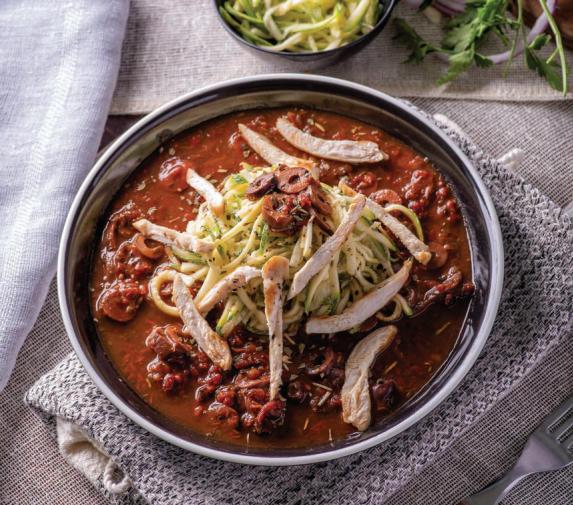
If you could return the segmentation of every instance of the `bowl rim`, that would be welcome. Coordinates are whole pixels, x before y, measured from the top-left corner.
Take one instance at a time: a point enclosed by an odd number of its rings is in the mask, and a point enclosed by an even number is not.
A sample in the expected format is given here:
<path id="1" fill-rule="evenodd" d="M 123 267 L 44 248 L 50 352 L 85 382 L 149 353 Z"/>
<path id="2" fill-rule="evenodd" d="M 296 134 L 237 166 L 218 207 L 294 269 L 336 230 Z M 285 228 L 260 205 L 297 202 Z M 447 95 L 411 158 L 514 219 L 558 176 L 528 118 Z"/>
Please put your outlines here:
<path id="1" fill-rule="evenodd" d="M 215 9 L 217 17 L 227 32 L 237 41 L 244 44 L 248 47 L 266 54 L 281 57 L 287 57 L 293 61 L 302 61 L 320 56 L 326 58 L 331 55 L 339 54 L 344 52 L 349 51 L 376 36 L 377 36 L 383 27 L 387 22 L 398 1 L 399 0 L 388 0 L 388 5 L 385 11 L 381 12 L 378 20 L 370 31 L 364 34 L 354 41 L 344 45 L 329 50 L 300 53 L 285 51 L 273 51 L 261 46 L 253 44 L 242 37 L 224 20 L 219 11 L 218 0 L 211 0 Z"/>
<path id="2" fill-rule="evenodd" d="M 467 374 L 477 359 L 487 340 L 494 322 L 502 293 L 504 265 L 503 260 L 504 256 L 502 234 L 495 208 L 488 191 L 477 170 L 455 142 L 430 120 L 406 104 L 377 90 L 345 80 L 322 76 L 289 73 L 252 76 L 229 80 L 201 88 L 181 96 L 165 104 L 138 121 L 108 146 L 87 175 L 70 208 L 64 227 L 60 244 L 57 265 L 58 296 L 62 318 L 73 348 L 82 365 L 103 394 L 125 415 L 147 431 L 172 444 L 200 455 L 236 463 L 269 466 L 284 466 L 317 463 L 350 455 L 375 446 L 396 436 L 422 419 L 443 402 Z M 167 431 L 154 425 L 138 414 L 111 389 L 106 384 L 95 369 L 81 344 L 68 309 L 68 298 L 66 290 L 66 261 L 68 246 L 74 231 L 73 226 L 76 216 L 82 209 L 81 202 L 94 180 L 109 161 L 113 159 L 117 150 L 140 129 L 152 123 L 173 108 L 201 95 L 214 94 L 221 88 L 236 85 L 260 85 L 262 80 L 270 85 L 279 80 L 295 80 L 314 85 L 327 84 L 353 90 L 385 101 L 409 115 L 414 115 L 448 146 L 464 163 L 479 191 L 479 195 L 487 213 L 483 214 L 489 225 L 490 248 L 492 255 L 490 290 L 487 307 L 482 324 L 469 350 L 454 372 L 445 380 L 441 388 L 407 419 L 383 432 L 351 445 L 330 451 L 307 455 L 293 456 L 256 456 L 232 453 L 201 446 L 179 438 Z"/>

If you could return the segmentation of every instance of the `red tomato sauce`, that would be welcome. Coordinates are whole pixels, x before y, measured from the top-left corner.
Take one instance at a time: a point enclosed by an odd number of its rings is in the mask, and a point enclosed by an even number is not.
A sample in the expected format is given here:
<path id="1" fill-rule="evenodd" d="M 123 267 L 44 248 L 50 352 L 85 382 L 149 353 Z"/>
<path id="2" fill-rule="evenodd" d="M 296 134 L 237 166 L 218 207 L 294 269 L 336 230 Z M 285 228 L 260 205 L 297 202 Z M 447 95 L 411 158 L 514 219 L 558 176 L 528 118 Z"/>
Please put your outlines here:
<path id="1" fill-rule="evenodd" d="M 343 381 L 336 359 L 345 360 L 356 343 L 381 323 L 374 317 L 364 322 L 358 332 L 329 335 L 306 335 L 301 332 L 292 338 L 295 344 L 283 341 L 290 362 L 284 372 L 281 394 L 287 400 L 284 422 L 267 434 L 254 434 L 248 409 L 255 405 L 259 412 L 268 388 L 255 386 L 268 363 L 268 344 L 258 336 L 238 328 L 228 337 L 235 364 L 230 372 L 222 372 L 193 343 L 190 355 L 170 363 L 160 359 L 145 343 L 153 330 L 181 331 L 182 320 L 162 313 L 147 296 L 149 281 L 155 271 L 170 262 L 162 246 L 146 240 L 152 258 L 142 254 L 134 242 L 139 239 L 130 223 L 143 217 L 159 225 L 182 231 L 195 216 L 202 198 L 186 184 L 184 159 L 217 187 L 229 175 L 239 170 L 241 161 L 257 167 L 269 165 L 250 148 L 238 131 L 239 122 L 270 138 L 275 145 L 296 157 L 309 157 L 286 142 L 274 127 L 278 117 L 286 118 L 315 137 L 338 140 L 370 140 L 390 156 L 388 161 L 359 165 L 317 159 L 322 181 L 335 186 L 341 177 L 349 177 L 349 186 L 366 195 L 372 195 L 382 204 L 401 203 L 417 213 L 434 257 L 427 268 L 416 261 L 403 294 L 414 307 L 432 290 L 439 294 L 412 317 L 403 316 L 395 324 L 400 331 L 389 348 L 379 354 L 370 371 L 373 423 L 380 423 L 412 398 L 435 375 L 449 355 L 459 335 L 471 303 L 472 273 L 468 240 L 459 206 L 446 182 L 428 160 L 408 146 L 377 128 L 340 115 L 314 110 L 290 109 L 254 110 L 227 115 L 202 124 L 170 140 L 144 161 L 117 193 L 104 216 L 105 228 L 96 249 L 90 283 L 92 312 L 101 339 L 110 358 L 126 381 L 154 408 L 189 429 L 227 442 L 274 448 L 293 448 L 320 444 L 352 434 L 357 429 L 341 420 L 340 391 Z M 311 376 L 308 372 L 334 356 L 335 364 L 325 373 Z M 463 278 L 454 291 L 446 288 L 454 269 Z M 105 303 L 110 312 L 124 314 L 125 321 L 112 320 L 101 311 Z M 237 389 L 237 381 L 253 381 L 253 388 Z M 111 292 L 118 283 L 130 288 L 120 294 Z M 401 246 L 399 251 L 405 259 L 411 255 Z M 166 289 L 165 301 L 171 296 Z"/>

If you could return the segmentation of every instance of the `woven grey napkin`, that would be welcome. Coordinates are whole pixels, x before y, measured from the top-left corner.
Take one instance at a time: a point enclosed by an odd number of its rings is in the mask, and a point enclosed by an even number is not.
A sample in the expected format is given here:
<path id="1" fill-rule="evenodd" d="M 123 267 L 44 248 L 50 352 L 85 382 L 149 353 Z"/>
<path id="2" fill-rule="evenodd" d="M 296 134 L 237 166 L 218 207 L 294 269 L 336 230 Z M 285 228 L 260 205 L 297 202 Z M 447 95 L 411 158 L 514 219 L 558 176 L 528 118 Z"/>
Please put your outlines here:
<path id="1" fill-rule="evenodd" d="M 58 418 L 72 422 L 100 446 L 131 479 L 132 488 L 124 494 L 112 497 L 116 503 L 132 503 L 134 499 L 161 505 L 175 503 L 234 503 L 238 500 L 262 503 L 332 503 L 373 504 L 386 502 L 416 475 L 426 470 L 468 431 L 479 426 L 480 421 L 539 365 L 548 352 L 565 341 L 571 334 L 573 289 L 573 227 L 569 218 L 554 204 L 454 131 L 440 125 L 455 140 L 474 162 L 490 192 L 499 216 L 504 238 L 506 275 L 500 310 L 491 336 L 477 362 L 459 387 L 436 409 L 419 423 L 393 439 L 367 451 L 335 461 L 308 466 L 285 468 L 256 468 L 212 460 L 186 452 L 155 437 L 131 422 L 101 394 L 72 354 L 28 391 L 26 401 L 54 433 Z M 473 489 L 455 482 L 441 483 L 458 490 L 457 500 Z M 440 492 L 426 496 L 423 505 L 443 504 Z M 537 400 L 533 397 L 524 408 L 531 409 Z M 478 437 L 478 443 L 488 444 Z"/>
<path id="2" fill-rule="evenodd" d="M 129 5 L 128 0 L 31 0 L 27 1 L 3 0 L 0 12 L 0 173 L 0 235 L 4 244 L 0 251 L 0 392 L 5 386 L 25 337 L 31 329 L 43 304 L 56 268 L 56 259 L 61 232 L 72 199 L 94 160 L 109 108 L 119 68 L 121 46 L 125 30 Z"/>

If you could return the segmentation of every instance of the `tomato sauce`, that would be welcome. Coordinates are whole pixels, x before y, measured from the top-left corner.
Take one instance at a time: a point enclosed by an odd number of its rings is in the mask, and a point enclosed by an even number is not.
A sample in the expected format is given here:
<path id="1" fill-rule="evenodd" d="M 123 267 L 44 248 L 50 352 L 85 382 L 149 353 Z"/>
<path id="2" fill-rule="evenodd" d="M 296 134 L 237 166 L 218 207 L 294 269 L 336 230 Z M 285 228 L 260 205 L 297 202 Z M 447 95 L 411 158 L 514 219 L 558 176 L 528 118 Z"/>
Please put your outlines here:
<path id="1" fill-rule="evenodd" d="M 348 177 L 350 187 L 383 203 L 401 203 L 417 213 L 434 258 L 426 267 L 415 261 L 409 280 L 402 292 L 412 306 L 418 307 L 414 315 L 393 322 L 400 331 L 389 348 L 379 354 L 372 367 L 370 381 L 374 423 L 378 423 L 396 411 L 430 381 L 450 354 L 465 320 L 473 293 L 470 251 L 463 219 L 452 191 L 430 161 L 405 144 L 374 127 L 340 115 L 314 110 L 292 108 L 244 111 L 214 119 L 175 137 L 146 159 L 121 188 L 106 211 L 104 230 L 96 248 L 90 284 L 92 312 L 99 335 L 110 358 L 126 381 L 153 407 L 190 430 L 232 443 L 262 447 L 290 448 L 317 445 L 355 433 L 356 429 L 342 421 L 340 402 L 343 363 L 356 343 L 381 323 L 375 317 L 365 321 L 356 333 L 345 332 L 328 336 L 299 334 L 284 342 L 288 361 L 283 374 L 282 396 L 287 400 L 285 421 L 267 434 L 257 435 L 251 427 L 247 406 L 261 401 L 266 388 L 255 386 L 262 368 L 268 367 L 268 345 L 265 339 L 238 328 L 229 338 L 235 364 L 231 372 L 221 372 L 193 343 L 190 355 L 175 362 L 162 361 L 146 344 L 147 337 L 157 328 L 181 329 L 181 321 L 158 310 L 148 296 L 148 283 L 154 272 L 171 262 L 161 246 L 153 258 L 141 254 L 134 242 L 137 238 L 131 222 L 143 217 L 157 224 L 181 231 L 195 218 L 201 197 L 187 186 L 182 160 L 187 160 L 200 175 L 207 178 L 217 187 L 245 161 L 254 166 L 268 166 L 247 144 L 238 131 L 240 122 L 268 137 L 277 146 L 297 158 L 307 156 L 286 142 L 275 128 L 277 118 L 284 117 L 314 136 L 327 139 L 375 141 L 391 159 L 363 166 L 317 159 L 322 181 L 335 186 L 341 177 Z M 125 321 L 112 320 L 101 311 L 104 304 L 111 311 L 124 311 Z M 237 381 L 255 381 L 247 393 L 236 388 Z M 120 281 L 130 288 L 120 295 L 111 292 Z M 324 373 L 310 374 L 332 358 L 334 365 L 324 368 Z M 400 247 L 400 253 L 407 259 L 409 252 Z M 158 244 L 146 243 L 151 250 Z"/>

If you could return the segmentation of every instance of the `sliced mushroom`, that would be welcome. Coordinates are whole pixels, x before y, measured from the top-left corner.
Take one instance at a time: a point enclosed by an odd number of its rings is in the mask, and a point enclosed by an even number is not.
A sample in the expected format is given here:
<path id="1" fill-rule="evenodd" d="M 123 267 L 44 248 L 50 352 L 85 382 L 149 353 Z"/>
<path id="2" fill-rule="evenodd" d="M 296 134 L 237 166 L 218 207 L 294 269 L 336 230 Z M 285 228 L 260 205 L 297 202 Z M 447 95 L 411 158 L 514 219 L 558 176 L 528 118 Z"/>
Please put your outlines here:
<path id="1" fill-rule="evenodd" d="M 327 375 L 331 372 L 334 365 L 337 359 L 337 355 L 334 351 L 330 345 L 324 351 L 324 358 L 323 362 L 319 365 L 312 366 L 308 366 L 305 368 L 307 375 L 314 376 L 321 374 Z"/>
<path id="2" fill-rule="evenodd" d="M 175 246 L 198 253 L 211 253 L 214 248 L 214 243 L 200 239 L 188 233 L 183 233 L 161 226 L 152 223 L 144 218 L 133 223 L 134 228 L 135 228 L 147 237 L 162 243 Z"/>
<path id="3" fill-rule="evenodd" d="M 179 333 L 180 328 L 174 325 L 170 325 L 165 328 L 155 327 L 146 339 L 146 346 L 148 347 L 156 353 L 159 359 L 167 361 L 179 359 L 187 355 L 191 352 L 191 348 L 187 344 L 183 343 L 182 339 Z"/>
<path id="4" fill-rule="evenodd" d="M 426 292 L 423 299 L 415 305 L 415 311 L 417 312 L 422 310 L 432 303 L 434 303 L 444 298 L 447 294 L 452 292 L 461 284 L 463 277 L 461 270 L 456 266 L 450 268 L 446 279 L 442 283 L 437 285 Z"/>
<path id="5" fill-rule="evenodd" d="M 399 272 L 385 280 L 372 290 L 338 315 L 330 316 L 312 317 L 307 321 L 305 329 L 307 333 L 333 333 L 348 330 L 361 323 L 383 308 L 397 294 L 408 279 L 412 263 L 411 261 L 407 261 Z"/>
<path id="6" fill-rule="evenodd" d="M 133 284 L 128 284 L 120 281 L 108 289 L 104 290 L 98 302 L 98 304 L 104 314 L 111 319 L 121 322 L 126 322 L 130 320 L 135 316 L 143 298 L 137 286 Z"/>
<path id="7" fill-rule="evenodd" d="M 401 205 L 402 203 L 402 198 L 394 191 L 390 189 L 383 189 L 373 193 L 369 195 L 369 198 L 381 206 L 384 203 L 394 204 Z"/>
<path id="8" fill-rule="evenodd" d="M 282 118 L 279 118 L 276 125 L 278 130 L 287 141 L 299 149 L 303 151 L 322 158 L 350 163 L 370 163 L 382 161 L 388 159 L 388 155 L 381 150 L 375 142 L 367 141 L 335 140 L 325 140 L 308 134 L 297 128 L 290 122 Z"/>
<path id="9" fill-rule="evenodd" d="M 208 312 L 212 310 L 217 303 L 224 299 L 233 291 L 241 287 L 253 279 L 261 276 L 261 270 L 247 266 L 241 266 L 231 273 L 216 283 L 200 302 L 197 306 L 199 313 L 204 317 Z"/>
<path id="10" fill-rule="evenodd" d="M 432 255 L 432 260 L 425 266 L 429 270 L 433 270 L 441 268 L 447 261 L 448 257 L 448 252 L 447 248 L 443 245 L 437 242 L 428 242 L 429 251 Z"/>
<path id="11" fill-rule="evenodd" d="M 261 175 L 257 177 L 254 181 L 250 183 L 246 190 L 246 198 L 252 201 L 257 199 L 265 195 L 271 191 L 276 187 L 276 182 L 275 173 L 269 172 Z"/>
<path id="12" fill-rule="evenodd" d="M 269 374 L 264 374 L 259 377 L 255 379 L 249 379 L 246 374 L 240 373 L 235 382 L 235 386 L 240 389 L 250 389 L 264 387 L 268 386 L 270 383 L 270 378 Z"/>
<path id="13" fill-rule="evenodd" d="M 311 207 L 310 211 L 310 215 L 314 217 L 314 222 L 316 222 L 319 227 L 329 235 L 333 235 L 335 233 L 334 232 L 328 223 L 317 213 L 315 209 Z"/>
<path id="14" fill-rule="evenodd" d="M 282 353 L 283 355 L 282 314 L 283 310 L 282 303 L 282 293 L 284 281 L 289 276 L 289 261 L 285 258 L 280 256 L 276 256 L 267 261 L 263 267 L 262 272 L 265 302 L 265 312 L 267 319 L 269 330 L 270 383 L 270 400 L 275 399 L 282 384 Z"/>
<path id="15" fill-rule="evenodd" d="M 277 178 L 277 187 L 281 192 L 289 194 L 296 194 L 304 190 L 309 186 L 311 179 L 309 171 L 303 168 L 298 167 L 294 167 L 281 171 Z"/>
<path id="16" fill-rule="evenodd" d="M 224 210 L 224 201 L 222 196 L 211 183 L 199 175 L 192 169 L 188 169 L 186 179 L 188 184 L 196 190 L 206 201 L 210 208 L 216 216 L 220 216 Z"/>
<path id="17" fill-rule="evenodd" d="M 310 184 L 307 188 L 305 192 L 309 197 L 312 204 L 320 213 L 327 216 L 332 214 L 332 209 L 329 202 L 326 194 L 320 186 L 314 184 Z"/>
<path id="18" fill-rule="evenodd" d="M 384 210 L 384 208 L 369 198 L 368 199 L 366 205 L 373 212 L 377 219 L 393 233 L 403 244 L 414 257 L 417 260 L 425 266 L 432 258 L 432 254 L 429 251 L 429 247 L 420 240 L 404 225 L 400 221 Z M 341 179 L 339 186 L 342 192 L 347 196 L 353 196 L 358 194 L 348 186 Z"/>
<path id="19" fill-rule="evenodd" d="M 290 155 L 273 145 L 271 141 L 266 137 L 254 131 L 242 124 L 239 124 L 239 129 L 243 137 L 252 148 L 265 160 L 272 165 L 283 164 L 292 167 L 302 167 L 309 170 L 315 179 L 319 179 L 319 171 L 315 164 L 310 160 L 301 159 Z"/>
<path id="20" fill-rule="evenodd" d="M 232 356 L 227 342 L 219 337 L 219 335 L 212 330 L 207 322 L 199 313 L 195 306 L 191 295 L 180 274 L 176 274 L 173 284 L 173 299 L 187 330 L 197 342 L 201 349 L 211 360 L 215 364 L 225 371 L 230 370 L 232 365 Z"/>
<path id="21" fill-rule="evenodd" d="M 148 258 L 153 259 L 158 259 L 163 255 L 164 249 L 163 245 L 158 245 L 154 247 L 150 247 L 146 242 L 146 237 L 140 233 L 135 236 L 133 243 L 138 250 L 142 254 Z"/>
<path id="22" fill-rule="evenodd" d="M 286 204 L 286 196 L 279 194 L 272 194 L 265 197 L 262 204 L 262 212 L 263 218 L 267 224 L 276 229 L 279 230 L 287 228 L 294 221 L 294 216 L 288 212 Z"/>
<path id="23" fill-rule="evenodd" d="M 315 275 L 327 265 L 328 263 L 341 248 L 354 228 L 356 223 L 360 217 L 365 204 L 366 198 L 362 195 L 357 195 L 350 206 L 348 212 L 333 235 L 322 245 L 302 268 L 295 275 L 288 294 L 288 299 L 291 299 L 301 292 L 311 279 Z"/>
<path id="24" fill-rule="evenodd" d="M 358 430 L 363 431 L 367 429 L 371 422 L 371 402 L 368 379 L 368 372 L 376 356 L 390 345 L 398 330 L 392 325 L 378 329 L 362 340 L 352 350 L 345 367 L 345 381 L 341 393 L 343 416 L 344 421 L 354 425 Z"/>

